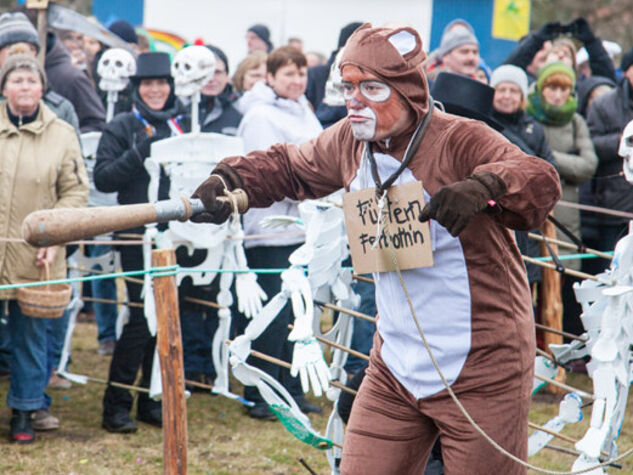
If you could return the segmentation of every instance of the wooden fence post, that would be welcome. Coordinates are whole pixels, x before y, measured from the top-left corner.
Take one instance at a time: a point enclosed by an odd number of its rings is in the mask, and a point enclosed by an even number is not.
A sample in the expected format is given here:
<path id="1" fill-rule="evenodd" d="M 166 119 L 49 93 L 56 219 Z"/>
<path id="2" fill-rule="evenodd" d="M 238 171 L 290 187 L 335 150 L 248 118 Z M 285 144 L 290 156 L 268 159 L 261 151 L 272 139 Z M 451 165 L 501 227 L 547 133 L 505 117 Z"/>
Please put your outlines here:
<path id="1" fill-rule="evenodd" d="M 162 385 L 163 447 L 163 473 L 167 475 L 185 475 L 187 470 L 187 426 L 183 355 L 179 315 L 176 276 L 171 275 L 153 277 L 153 286 L 157 317 L 157 348 L 161 367 Z M 176 265 L 175 249 L 152 250 L 152 266 L 156 268 Z"/>
<path id="2" fill-rule="evenodd" d="M 541 306 L 541 323 L 551 328 L 563 331 L 562 321 L 563 311 L 561 292 L 561 274 L 557 271 L 553 269 L 542 268 L 541 295 L 542 299 Z M 563 344 L 563 337 L 559 335 L 547 332 L 543 332 L 543 343 L 547 352 L 551 354 L 548 344 Z M 547 238 L 556 238 L 556 229 L 552 221 L 546 220 L 541 229 L 543 236 Z M 557 375 L 554 379 L 559 382 L 565 383 L 566 378 L 565 370 L 559 366 Z M 549 384 L 546 389 L 549 392 L 556 394 L 564 394 L 565 391 Z M 541 244 L 541 256 L 548 256 L 549 253 L 543 241 Z M 550 242 L 550 246 L 555 254 L 558 255 L 558 246 L 554 243 Z"/>

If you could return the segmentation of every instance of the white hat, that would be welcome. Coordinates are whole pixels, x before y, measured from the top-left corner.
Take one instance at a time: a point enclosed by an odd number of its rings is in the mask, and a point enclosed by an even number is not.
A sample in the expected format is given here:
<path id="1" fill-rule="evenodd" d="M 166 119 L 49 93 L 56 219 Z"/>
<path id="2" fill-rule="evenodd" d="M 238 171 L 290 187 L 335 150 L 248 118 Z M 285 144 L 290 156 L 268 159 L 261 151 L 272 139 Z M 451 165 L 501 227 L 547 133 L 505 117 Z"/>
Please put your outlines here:
<path id="1" fill-rule="evenodd" d="M 505 82 L 511 82 L 515 84 L 520 88 L 524 98 L 527 98 L 528 92 L 528 81 L 527 76 L 524 70 L 516 66 L 508 64 L 500 66 L 493 71 L 490 82 L 490 86 L 494 88 L 500 83 Z"/>
<path id="2" fill-rule="evenodd" d="M 603 40 L 602 43 L 603 46 L 609 56 L 612 61 L 615 56 L 621 53 L 622 49 L 618 43 L 606 40 Z M 588 52 L 584 46 L 577 52 L 576 59 L 576 63 L 579 65 L 589 60 Z"/>

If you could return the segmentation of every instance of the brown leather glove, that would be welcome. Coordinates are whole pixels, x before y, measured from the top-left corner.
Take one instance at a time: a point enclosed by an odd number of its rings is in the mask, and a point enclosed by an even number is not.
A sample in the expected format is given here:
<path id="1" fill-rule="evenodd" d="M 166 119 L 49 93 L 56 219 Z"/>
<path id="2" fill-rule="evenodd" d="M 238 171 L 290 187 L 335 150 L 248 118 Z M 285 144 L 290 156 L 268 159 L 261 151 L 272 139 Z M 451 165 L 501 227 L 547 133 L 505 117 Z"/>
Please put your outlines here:
<path id="1" fill-rule="evenodd" d="M 233 211 L 229 202 L 217 200 L 217 196 L 225 196 L 225 184 L 229 191 L 243 187 L 241 179 L 235 170 L 228 165 L 220 163 L 213 171 L 209 177 L 197 188 L 191 196 L 191 198 L 196 198 L 201 200 L 205 207 L 206 211 L 192 216 L 190 220 L 197 223 L 209 222 L 216 224 L 220 224 L 226 221 L 230 216 Z"/>
<path id="2" fill-rule="evenodd" d="M 488 202 L 504 195 L 507 189 L 506 185 L 497 175 L 487 172 L 480 172 L 466 179 L 441 188 L 433 195 L 420 214 L 419 219 L 422 222 L 434 219 L 448 230 L 451 235 L 456 237 L 464 230 L 474 215 L 488 207 Z"/>

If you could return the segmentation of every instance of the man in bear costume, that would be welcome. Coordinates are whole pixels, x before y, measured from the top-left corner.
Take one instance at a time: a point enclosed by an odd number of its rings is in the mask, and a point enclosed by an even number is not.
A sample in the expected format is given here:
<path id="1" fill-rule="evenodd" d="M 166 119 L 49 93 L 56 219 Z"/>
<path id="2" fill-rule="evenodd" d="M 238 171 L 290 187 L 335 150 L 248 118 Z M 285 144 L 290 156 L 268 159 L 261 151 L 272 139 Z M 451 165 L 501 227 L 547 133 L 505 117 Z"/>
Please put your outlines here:
<path id="1" fill-rule="evenodd" d="M 421 180 L 427 204 L 420 214 L 420 220 L 430 220 L 434 266 L 401 271 L 418 320 L 449 385 L 477 423 L 505 449 L 524 460 L 527 455 L 527 428 L 535 349 L 532 309 L 525 269 L 510 231 L 538 228 L 561 195 L 557 172 L 545 161 L 525 154 L 484 123 L 447 114 L 433 107 L 422 66 L 425 56 L 419 35 L 411 27 L 385 28 L 364 24 L 349 38 L 340 65 L 348 116 L 303 145 L 276 144 L 267 150 L 224 159 L 192 196 L 202 199 L 207 211 L 194 219 L 221 223 L 232 212 L 228 203 L 215 199 L 227 189 L 244 188 L 251 207 L 265 207 L 286 197 L 297 200 L 323 197 L 343 187 L 349 191 L 375 187 L 378 196 L 391 186 Z M 396 272 L 374 273 L 379 320 L 369 367 L 356 399 L 345 436 L 341 472 L 345 474 L 421 474 L 436 437 L 440 437 L 446 474 L 526 473 L 520 465 L 498 452 L 469 424 L 447 392 L 423 344 Z"/>

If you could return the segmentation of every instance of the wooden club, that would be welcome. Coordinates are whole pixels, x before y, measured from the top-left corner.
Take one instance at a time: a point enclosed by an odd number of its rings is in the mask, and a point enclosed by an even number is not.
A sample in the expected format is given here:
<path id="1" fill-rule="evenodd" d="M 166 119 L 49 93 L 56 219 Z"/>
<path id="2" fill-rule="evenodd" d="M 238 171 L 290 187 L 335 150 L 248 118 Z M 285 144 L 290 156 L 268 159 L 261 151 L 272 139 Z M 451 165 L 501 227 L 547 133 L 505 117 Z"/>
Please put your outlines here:
<path id="1" fill-rule="evenodd" d="M 159 223 L 174 220 L 186 221 L 194 215 L 205 211 L 203 203 L 198 199 L 190 199 L 182 197 L 180 199 L 164 200 L 159 202 L 105 207 L 73 208 L 66 208 L 39 210 L 29 214 L 22 223 L 22 237 L 30 244 L 37 247 L 44 247 L 63 244 L 73 241 L 152 223 Z M 248 209 L 248 198 L 245 192 L 239 188 L 228 193 L 233 196 L 220 196 L 216 199 L 222 202 L 230 202 L 233 198 L 237 204 L 238 212 L 243 213 Z"/>

